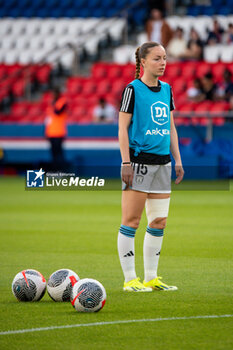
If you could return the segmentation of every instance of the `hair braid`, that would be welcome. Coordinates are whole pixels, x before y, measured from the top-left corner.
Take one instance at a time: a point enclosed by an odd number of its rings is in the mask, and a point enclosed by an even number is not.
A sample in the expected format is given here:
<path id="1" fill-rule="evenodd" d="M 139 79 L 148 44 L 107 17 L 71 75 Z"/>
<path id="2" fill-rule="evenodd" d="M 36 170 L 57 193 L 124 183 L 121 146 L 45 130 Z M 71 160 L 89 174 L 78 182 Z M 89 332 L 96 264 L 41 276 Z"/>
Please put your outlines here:
<path id="1" fill-rule="evenodd" d="M 139 46 L 136 50 L 135 54 L 136 62 L 136 68 L 135 75 L 135 79 L 138 79 L 140 76 L 140 59 L 139 54 L 140 48 Z"/>

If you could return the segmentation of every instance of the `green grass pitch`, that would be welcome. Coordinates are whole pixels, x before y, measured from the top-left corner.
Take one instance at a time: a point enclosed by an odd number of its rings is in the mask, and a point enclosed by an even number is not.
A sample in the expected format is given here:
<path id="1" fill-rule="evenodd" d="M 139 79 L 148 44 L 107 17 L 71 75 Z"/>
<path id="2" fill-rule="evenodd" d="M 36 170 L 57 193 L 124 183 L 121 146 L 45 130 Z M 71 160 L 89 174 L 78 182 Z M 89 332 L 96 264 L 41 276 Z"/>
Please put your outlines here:
<path id="1" fill-rule="evenodd" d="M 0 205 L 1 256 L 0 265 L 1 272 L 0 287 L 1 319 L 0 331 L 126 320 L 169 318 L 163 321 L 119 324 L 52 330 L 19 334 L 0 335 L 0 350 L 39 349 L 74 350 L 99 349 L 115 349 L 198 350 L 233 349 L 233 318 L 187 319 L 191 316 L 233 314 L 233 263 L 233 191 L 173 191 L 168 224 L 165 233 L 159 268 L 159 275 L 163 276 L 165 282 L 176 285 L 180 288 L 177 292 L 129 293 L 122 292 L 123 278 L 117 254 L 117 234 L 121 219 L 120 204 L 121 191 L 90 192 L 80 191 L 43 192 L 37 191 L 25 191 L 23 178 L 0 178 Z M 88 277 L 98 279 L 106 287 L 107 299 L 105 307 L 99 313 L 89 314 L 78 314 L 69 303 L 55 303 L 47 295 L 38 303 L 20 303 L 14 297 L 11 291 L 11 283 L 16 273 L 26 268 L 38 269 L 47 279 L 51 273 L 60 268 L 71 268 L 82 278 Z M 136 266 L 138 275 L 143 278 L 142 244 L 146 225 L 145 213 L 136 235 Z M 185 319 L 170 319 L 174 317 Z"/>

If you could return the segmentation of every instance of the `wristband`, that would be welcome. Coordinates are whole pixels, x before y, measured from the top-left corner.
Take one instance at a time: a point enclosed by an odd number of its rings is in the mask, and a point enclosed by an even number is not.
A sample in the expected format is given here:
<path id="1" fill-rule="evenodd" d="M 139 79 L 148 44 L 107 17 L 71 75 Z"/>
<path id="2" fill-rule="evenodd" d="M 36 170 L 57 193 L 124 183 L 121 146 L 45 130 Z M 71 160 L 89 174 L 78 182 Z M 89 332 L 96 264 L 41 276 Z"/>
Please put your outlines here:
<path id="1" fill-rule="evenodd" d="M 129 162 L 122 162 L 122 165 L 130 165 L 131 164 L 130 160 Z"/>

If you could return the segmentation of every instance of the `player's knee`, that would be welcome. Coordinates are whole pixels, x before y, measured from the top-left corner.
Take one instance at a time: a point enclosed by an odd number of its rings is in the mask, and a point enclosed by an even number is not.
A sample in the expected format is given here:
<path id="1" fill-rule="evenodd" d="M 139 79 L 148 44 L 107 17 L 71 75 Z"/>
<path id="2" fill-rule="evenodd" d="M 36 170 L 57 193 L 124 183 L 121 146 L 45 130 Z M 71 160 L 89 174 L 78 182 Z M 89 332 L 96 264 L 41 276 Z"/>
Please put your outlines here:
<path id="1" fill-rule="evenodd" d="M 132 217 L 125 219 L 127 220 L 123 220 L 123 225 L 131 227 L 137 229 L 139 227 L 140 219 L 141 218 L 134 216 L 136 217 Z"/>
<path id="2" fill-rule="evenodd" d="M 168 215 L 169 208 L 170 198 L 158 199 L 152 199 L 150 198 L 146 200 L 146 213 L 148 221 L 149 226 L 152 228 L 164 229 L 166 226 L 166 219 Z"/>
<path id="3" fill-rule="evenodd" d="M 149 222 L 149 227 L 154 228 L 161 229 L 165 229 L 166 225 L 167 219 L 166 217 L 161 217 L 163 218 L 158 218 L 154 219 L 150 224 Z"/>

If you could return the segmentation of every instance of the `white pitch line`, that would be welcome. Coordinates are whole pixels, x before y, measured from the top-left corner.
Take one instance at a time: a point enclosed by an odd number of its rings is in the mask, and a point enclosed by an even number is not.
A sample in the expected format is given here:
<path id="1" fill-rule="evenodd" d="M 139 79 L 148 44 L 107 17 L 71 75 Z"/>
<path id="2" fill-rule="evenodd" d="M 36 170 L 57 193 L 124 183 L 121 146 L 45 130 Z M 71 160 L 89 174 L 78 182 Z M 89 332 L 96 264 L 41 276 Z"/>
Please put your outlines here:
<path id="1" fill-rule="evenodd" d="M 228 315 L 210 315 L 182 317 L 159 318 L 151 319 L 147 319 L 125 320 L 121 320 L 105 322 L 88 323 L 58 326 L 54 326 L 38 328 L 24 329 L 18 330 L 4 331 L 0 332 L 0 335 L 5 335 L 18 334 L 34 332 L 46 331 L 50 330 L 61 329 L 75 328 L 84 327 L 101 326 L 108 325 L 127 324 L 134 323 L 153 322 L 166 321 L 181 320 L 202 319 L 206 319 L 227 318 L 231 318 L 233 317 L 232 313 Z"/>

